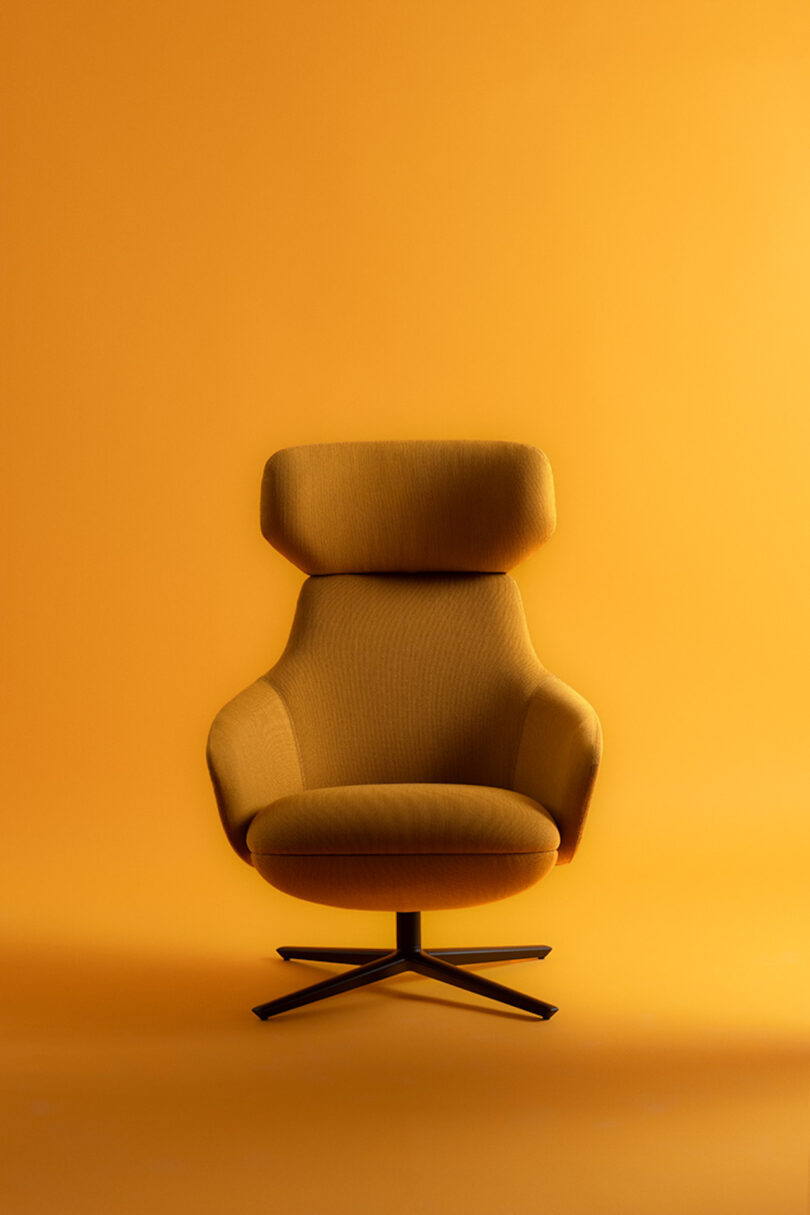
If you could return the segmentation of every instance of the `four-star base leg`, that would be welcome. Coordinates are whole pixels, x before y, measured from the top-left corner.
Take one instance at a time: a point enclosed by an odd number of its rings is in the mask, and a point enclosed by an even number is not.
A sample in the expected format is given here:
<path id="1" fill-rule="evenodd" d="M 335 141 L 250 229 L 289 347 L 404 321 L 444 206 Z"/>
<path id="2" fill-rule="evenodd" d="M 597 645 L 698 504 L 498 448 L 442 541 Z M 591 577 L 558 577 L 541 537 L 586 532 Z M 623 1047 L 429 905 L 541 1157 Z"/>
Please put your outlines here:
<path id="1" fill-rule="evenodd" d="M 363 948 L 352 949 L 282 946 L 277 951 L 285 960 L 298 959 L 354 964 L 354 968 L 341 975 L 333 976 L 298 991 L 255 1007 L 252 1011 L 263 1020 L 289 1010 L 407 971 L 412 971 L 464 989 L 533 1014 L 547 1021 L 558 1010 L 555 1006 L 478 975 L 459 969 L 464 964 L 470 964 L 531 958 L 543 959 L 551 951 L 549 946 L 488 947 L 423 950 L 421 946 L 421 918 L 419 912 L 397 912 L 397 945 L 393 951 Z"/>

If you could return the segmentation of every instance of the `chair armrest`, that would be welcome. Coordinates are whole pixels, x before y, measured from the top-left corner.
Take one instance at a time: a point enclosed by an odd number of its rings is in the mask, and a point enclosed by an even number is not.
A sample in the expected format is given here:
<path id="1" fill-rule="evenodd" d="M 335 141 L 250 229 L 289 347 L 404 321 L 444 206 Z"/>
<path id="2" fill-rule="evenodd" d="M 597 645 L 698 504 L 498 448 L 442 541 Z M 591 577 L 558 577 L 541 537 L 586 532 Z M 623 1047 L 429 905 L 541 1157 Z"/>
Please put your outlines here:
<path id="1" fill-rule="evenodd" d="M 528 795 L 548 810 L 557 824 L 561 837 L 557 864 L 570 862 L 577 849 L 582 833 L 593 785 L 601 756 L 602 736 L 599 718 L 586 700 L 551 673 L 546 673 L 530 698 L 518 747 L 513 784 L 514 791 Z"/>
<path id="2" fill-rule="evenodd" d="M 247 828 L 257 812 L 284 795 L 301 791 L 303 787 L 299 749 L 285 700 L 265 676 L 256 681 L 224 706 L 216 716 L 208 735 L 206 757 L 222 822 L 231 844 L 239 856 L 251 864 L 246 838 Z"/>

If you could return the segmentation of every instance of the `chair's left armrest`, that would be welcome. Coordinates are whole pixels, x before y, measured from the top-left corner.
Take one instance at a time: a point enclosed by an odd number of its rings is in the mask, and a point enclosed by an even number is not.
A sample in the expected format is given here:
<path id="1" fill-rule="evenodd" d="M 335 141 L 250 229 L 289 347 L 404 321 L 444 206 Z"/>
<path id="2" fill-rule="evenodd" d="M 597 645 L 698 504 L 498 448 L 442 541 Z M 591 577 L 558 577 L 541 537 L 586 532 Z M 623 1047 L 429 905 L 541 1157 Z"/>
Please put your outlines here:
<path id="1" fill-rule="evenodd" d="M 579 844 L 602 749 L 602 733 L 598 717 L 586 700 L 554 675 L 547 671 L 529 700 L 517 754 L 513 789 L 531 797 L 549 811 L 557 824 L 561 837 L 557 864 L 570 862 Z"/>
<path id="2" fill-rule="evenodd" d="M 206 756 L 223 825 L 231 844 L 240 857 L 251 864 L 251 858 L 246 842 L 247 829 L 256 813 L 283 795 L 302 791 L 303 786 L 299 751 L 292 722 L 284 699 L 266 677 L 262 677 L 225 705 L 216 716 L 208 735 Z"/>

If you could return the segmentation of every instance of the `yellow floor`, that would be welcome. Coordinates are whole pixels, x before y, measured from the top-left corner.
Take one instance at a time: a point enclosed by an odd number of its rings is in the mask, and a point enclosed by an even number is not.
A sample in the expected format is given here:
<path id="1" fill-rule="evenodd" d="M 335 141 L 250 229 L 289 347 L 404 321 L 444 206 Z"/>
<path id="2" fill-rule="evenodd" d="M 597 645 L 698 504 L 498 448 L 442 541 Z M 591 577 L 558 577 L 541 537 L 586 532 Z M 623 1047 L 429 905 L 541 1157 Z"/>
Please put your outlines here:
<path id="1" fill-rule="evenodd" d="M 10 949 L 12 1031 L 5 1073 L 10 1076 L 11 1116 L 3 1138 L 11 1184 L 10 1215 L 121 1215 L 189 1210 L 201 1215 L 383 1211 L 392 1215 L 540 1215 L 804 1215 L 807 1209 L 808 1081 L 806 962 L 799 939 L 776 941 L 742 889 L 729 895 L 727 921 L 717 910 L 699 925 L 704 892 L 693 884 L 680 907 L 641 890 L 638 909 L 606 903 L 600 915 L 565 913 L 566 897 L 581 888 L 560 875 L 555 890 L 540 887 L 496 908 L 424 915 L 425 945 L 515 943 L 554 936 L 548 960 L 481 966 L 481 972 L 560 1005 L 560 1012 L 547 1024 L 410 974 L 261 1023 L 249 1013 L 251 1005 L 338 971 L 338 967 L 273 959 L 272 944 L 386 944 L 393 933 L 393 917 L 319 909 L 268 891 L 268 908 L 282 921 L 263 958 L 244 947 L 205 956 L 199 947 L 152 952 L 20 943 Z M 545 912 L 550 934 L 533 929 Z"/>

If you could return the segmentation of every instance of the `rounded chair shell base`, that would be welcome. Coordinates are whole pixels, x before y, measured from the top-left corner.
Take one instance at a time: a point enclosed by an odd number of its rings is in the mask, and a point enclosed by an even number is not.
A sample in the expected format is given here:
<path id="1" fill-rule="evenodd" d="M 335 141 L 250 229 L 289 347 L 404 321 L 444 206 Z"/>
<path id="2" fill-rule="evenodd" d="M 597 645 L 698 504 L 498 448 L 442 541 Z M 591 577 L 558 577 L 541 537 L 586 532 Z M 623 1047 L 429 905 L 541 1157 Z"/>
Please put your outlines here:
<path id="1" fill-rule="evenodd" d="M 356 910 L 423 911 L 469 907 L 504 899 L 533 885 L 548 873 L 556 863 L 557 851 L 543 853 L 486 855 L 337 855 L 327 856 L 253 855 L 253 865 L 267 881 L 284 892 L 311 902 Z"/>

